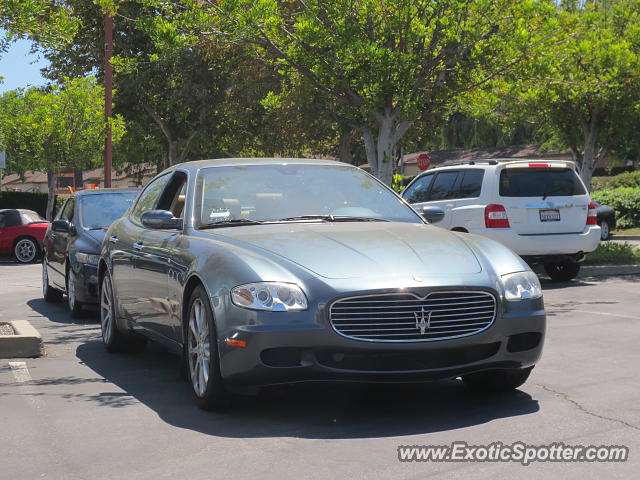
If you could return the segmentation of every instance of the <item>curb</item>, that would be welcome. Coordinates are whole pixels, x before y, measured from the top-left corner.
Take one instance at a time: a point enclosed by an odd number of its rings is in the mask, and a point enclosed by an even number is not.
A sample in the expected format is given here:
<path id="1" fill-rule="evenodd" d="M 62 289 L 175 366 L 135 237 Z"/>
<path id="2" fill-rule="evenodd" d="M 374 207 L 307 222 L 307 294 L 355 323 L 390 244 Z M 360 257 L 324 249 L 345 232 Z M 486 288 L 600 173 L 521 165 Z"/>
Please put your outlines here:
<path id="1" fill-rule="evenodd" d="M 603 265 L 599 266 L 585 265 L 582 266 L 579 273 L 578 278 L 592 277 L 597 276 L 633 275 L 640 275 L 640 264 L 633 264 L 629 265 Z"/>
<path id="2" fill-rule="evenodd" d="M 16 335 L 0 335 L 0 358 L 37 357 L 43 355 L 43 346 L 42 339 L 38 331 L 26 320 L 17 320 L 8 322 L 14 329 Z"/>
<path id="3" fill-rule="evenodd" d="M 620 235 L 614 234 L 612 235 L 611 236 L 611 240 L 622 240 L 620 241 L 629 240 L 640 240 L 640 235 Z"/>

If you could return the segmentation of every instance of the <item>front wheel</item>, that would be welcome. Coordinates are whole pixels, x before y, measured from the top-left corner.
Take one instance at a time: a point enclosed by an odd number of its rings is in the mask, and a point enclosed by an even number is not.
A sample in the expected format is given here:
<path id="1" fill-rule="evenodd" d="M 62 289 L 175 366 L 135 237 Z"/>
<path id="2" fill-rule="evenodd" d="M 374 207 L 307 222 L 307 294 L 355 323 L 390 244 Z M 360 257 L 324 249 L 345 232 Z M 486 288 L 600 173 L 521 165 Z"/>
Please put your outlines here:
<path id="1" fill-rule="evenodd" d="M 82 303 L 77 300 L 76 289 L 76 275 L 73 268 L 69 267 L 67 271 L 66 281 L 66 285 L 68 305 L 72 318 L 77 318 L 81 317 L 83 312 Z"/>
<path id="2" fill-rule="evenodd" d="M 473 391 L 482 392 L 508 392 L 516 389 L 525 383 L 534 367 L 517 370 L 492 370 L 480 372 L 462 376 L 462 379 L 466 387 Z"/>
<path id="3" fill-rule="evenodd" d="M 219 410 L 228 406 L 229 400 L 229 394 L 223 382 L 220 369 L 216 332 L 210 302 L 203 288 L 199 286 L 195 289 L 190 298 L 186 330 L 186 339 L 185 352 L 187 356 L 188 374 L 197 405 L 201 408 L 207 410 Z"/>
<path id="4" fill-rule="evenodd" d="M 107 351 L 112 352 L 121 352 L 130 348 L 130 341 L 123 333 L 119 331 L 117 324 L 117 308 L 116 308 L 112 282 L 110 275 L 107 271 L 102 278 L 100 289 L 100 311 L 101 329 L 103 342 Z"/>
<path id="5" fill-rule="evenodd" d="M 43 294 L 44 300 L 48 303 L 60 302 L 63 296 L 63 292 L 50 286 L 48 276 L 48 271 L 47 266 L 45 261 L 43 261 L 42 266 L 42 282 Z"/>
<path id="6" fill-rule="evenodd" d="M 30 237 L 26 237 L 18 240 L 14 247 L 14 255 L 16 259 L 19 263 L 31 263 L 35 261 L 38 257 L 39 253 L 39 248 L 38 244 L 36 240 Z"/>
<path id="7" fill-rule="evenodd" d="M 575 278 L 578 274 L 580 270 L 580 265 L 581 264 L 569 261 L 565 261 L 561 262 L 548 263 L 544 265 L 545 273 L 554 281 L 567 281 Z"/>

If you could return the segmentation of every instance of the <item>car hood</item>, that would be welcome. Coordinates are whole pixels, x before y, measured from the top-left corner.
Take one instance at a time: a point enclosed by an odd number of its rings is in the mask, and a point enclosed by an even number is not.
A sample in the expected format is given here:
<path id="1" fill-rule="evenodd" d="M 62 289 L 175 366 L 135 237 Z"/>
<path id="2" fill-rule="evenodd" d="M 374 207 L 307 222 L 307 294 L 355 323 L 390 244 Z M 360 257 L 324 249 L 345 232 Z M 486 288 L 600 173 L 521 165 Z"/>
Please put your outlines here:
<path id="1" fill-rule="evenodd" d="M 322 277 L 336 279 L 388 276 L 456 276 L 481 272 L 482 268 L 472 250 L 459 238 L 451 232 L 424 224 L 389 222 L 370 222 L 328 223 L 294 223 L 248 226 L 220 229 L 210 232 L 232 239 L 245 245 L 262 249 L 291 261 Z"/>

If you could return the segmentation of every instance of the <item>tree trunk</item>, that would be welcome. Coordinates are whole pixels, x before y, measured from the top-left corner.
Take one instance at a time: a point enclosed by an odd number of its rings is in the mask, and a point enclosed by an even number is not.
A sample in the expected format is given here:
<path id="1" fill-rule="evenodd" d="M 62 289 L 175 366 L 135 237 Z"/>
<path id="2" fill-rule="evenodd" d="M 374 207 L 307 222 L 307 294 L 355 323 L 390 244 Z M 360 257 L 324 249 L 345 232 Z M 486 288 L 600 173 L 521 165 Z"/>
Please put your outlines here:
<path id="1" fill-rule="evenodd" d="M 346 130 L 341 133 L 339 140 L 338 154 L 339 160 L 345 163 L 352 164 L 353 160 L 351 148 L 351 132 Z"/>
<path id="2" fill-rule="evenodd" d="M 47 201 L 46 214 L 46 220 L 52 221 L 54 214 L 56 192 L 57 178 L 57 174 L 53 172 L 47 172 L 48 197 Z"/>
<path id="3" fill-rule="evenodd" d="M 377 139 L 374 140 L 373 132 L 369 126 L 365 126 L 360 128 L 364 143 L 368 162 L 372 173 L 375 176 L 387 185 L 391 186 L 393 172 L 394 174 L 397 149 L 397 145 L 399 141 L 413 124 L 413 121 L 407 121 L 397 122 L 397 114 L 399 113 L 390 107 L 386 107 L 376 115 L 376 123 L 378 128 L 377 135 Z"/>

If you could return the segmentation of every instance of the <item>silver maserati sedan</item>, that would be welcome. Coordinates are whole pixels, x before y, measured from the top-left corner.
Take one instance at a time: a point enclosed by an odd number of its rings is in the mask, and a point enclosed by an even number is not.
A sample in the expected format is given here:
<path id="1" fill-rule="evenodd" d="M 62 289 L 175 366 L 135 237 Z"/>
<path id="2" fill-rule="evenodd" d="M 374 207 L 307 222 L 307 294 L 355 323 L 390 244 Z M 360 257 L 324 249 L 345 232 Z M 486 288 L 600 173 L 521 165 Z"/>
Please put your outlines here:
<path id="1" fill-rule="evenodd" d="M 189 162 L 163 171 L 141 192 L 128 212 L 111 226 L 104 240 L 99 265 L 101 327 L 104 344 L 110 352 L 143 347 L 149 338 L 161 343 L 180 355 L 197 404 L 206 409 L 224 408 L 232 394 L 274 384 L 314 381 L 381 382 L 417 382 L 460 377 L 471 390 L 508 391 L 523 385 L 541 354 L 546 320 L 540 283 L 526 264 L 506 247 L 480 236 L 446 231 L 429 225 L 443 217 L 443 211 L 432 207 L 418 213 L 387 187 L 359 168 L 334 161 L 302 159 L 223 159 Z"/>

